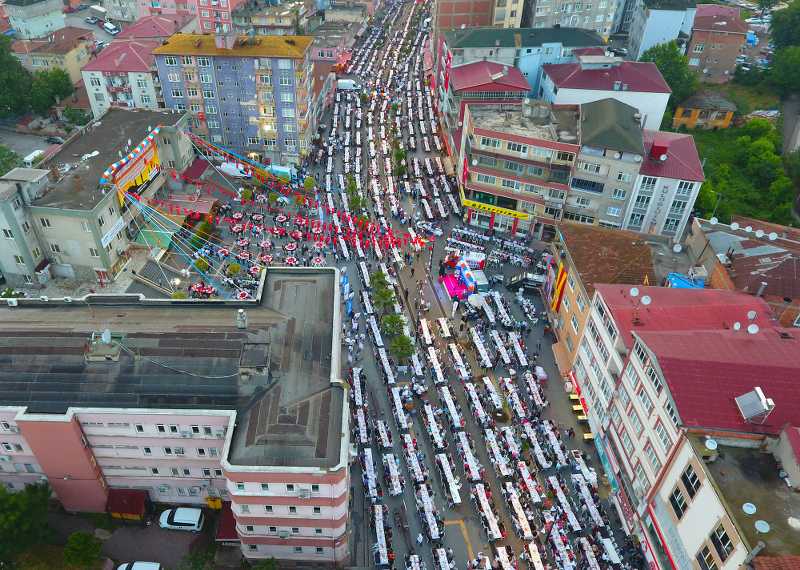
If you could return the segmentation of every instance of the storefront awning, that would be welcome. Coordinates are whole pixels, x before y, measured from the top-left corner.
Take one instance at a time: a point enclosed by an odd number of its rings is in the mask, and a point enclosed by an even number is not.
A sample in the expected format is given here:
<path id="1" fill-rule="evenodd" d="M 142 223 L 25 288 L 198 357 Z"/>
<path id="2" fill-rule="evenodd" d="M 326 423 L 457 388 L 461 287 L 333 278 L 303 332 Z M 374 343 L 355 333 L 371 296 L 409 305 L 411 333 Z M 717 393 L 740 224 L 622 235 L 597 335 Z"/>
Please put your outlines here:
<path id="1" fill-rule="evenodd" d="M 143 518 L 146 512 L 149 496 L 147 491 L 139 489 L 110 489 L 107 501 L 106 510 L 108 513 L 124 518 L 133 518 L 138 519 Z"/>

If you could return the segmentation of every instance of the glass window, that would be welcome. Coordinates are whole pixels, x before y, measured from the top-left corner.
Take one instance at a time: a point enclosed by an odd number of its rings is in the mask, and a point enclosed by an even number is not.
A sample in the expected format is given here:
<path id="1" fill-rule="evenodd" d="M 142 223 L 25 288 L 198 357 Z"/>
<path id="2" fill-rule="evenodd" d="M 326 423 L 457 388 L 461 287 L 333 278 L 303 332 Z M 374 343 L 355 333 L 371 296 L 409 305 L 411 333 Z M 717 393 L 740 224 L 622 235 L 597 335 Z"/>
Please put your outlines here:
<path id="1" fill-rule="evenodd" d="M 632 411 L 629 417 L 630 422 L 635 434 L 638 436 L 642 433 L 644 428 L 638 414 L 634 411 Z"/>
<path id="2" fill-rule="evenodd" d="M 646 448 L 645 447 L 645 452 L 651 464 L 654 473 L 658 476 L 661 466 L 661 462 L 652 444 L 648 444 Z"/>
<path id="3" fill-rule="evenodd" d="M 659 421 L 655 426 L 655 431 L 660 441 L 665 454 L 669 452 L 672 444 L 671 439 L 664 425 Z"/>
<path id="4" fill-rule="evenodd" d="M 701 570 L 718 570 L 718 567 L 708 546 L 703 546 L 696 556 L 697 561 Z"/>
<path id="5" fill-rule="evenodd" d="M 676 487 L 670 496 L 669 500 L 675 514 L 680 521 L 686 510 L 686 502 L 682 492 L 681 492 L 680 488 Z"/>
<path id="6" fill-rule="evenodd" d="M 622 443 L 626 453 L 630 456 L 633 453 L 634 447 L 633 443 L 627 431 L 623 430 L 621 436 Z"/>
<path id="7" fill-rule="evenodd" d="M 643 388 L 641 388 L 638 394 L 640 400 L 648 415 L 652 413 L 654 406 L 652 401 L 646 390 Z"/>
<path id="8" fill-rule="evenodd" d="M 720 559 L 724 562 L 733 550 L 734 546 L 723 525 L 721 524 L 711 533 L 710 537 L 711 541 L 715 548 Z"/>
<path id="9" fill-rule="evenodd" d="M 692 465 L 688 465 L 681 476 L 681 480 L 683 483 L 690 498 L 693 498 L 696 494 L 701 484 L 699 479 Z"/>

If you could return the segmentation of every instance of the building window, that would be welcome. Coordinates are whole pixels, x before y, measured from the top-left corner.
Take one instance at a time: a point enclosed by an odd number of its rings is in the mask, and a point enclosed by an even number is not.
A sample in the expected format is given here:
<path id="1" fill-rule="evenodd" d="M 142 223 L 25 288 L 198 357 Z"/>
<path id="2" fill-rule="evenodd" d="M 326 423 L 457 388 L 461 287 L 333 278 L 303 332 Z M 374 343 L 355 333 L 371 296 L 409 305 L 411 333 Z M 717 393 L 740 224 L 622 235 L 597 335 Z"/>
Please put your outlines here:
<path id="1" fill-rule="evenodd" d="M 704 44 L 703 42 L 699 42 L 693 46 L 693 53 L 702 53 L 704 50 Z"/>
<path id="2" fill-rule="evenodd" d="M 203 468 L 202 471 L 203 476 L 206 477 L 211 477 L 211 469 L 207 468 Z"/>
<path id="3" fill-rule="evenodd" d="M 261 486 L 261 490 L 265 492 L 269 491 L 269 484 L 265 483 L 262 483 Z"/>
<path id="4" fill-rule="evenodd" d="M 646 375 L 650 381 L 656 392 L 656 394 L 660 394 L 663 387 L 663 385 L 658 375 L 658 374 L 652 366 L 648 366 L 646 370 Z"/>
<path id="5" fill-rule="evenodd" d="M 313 513 L 316 514 L 320 514 L 321 512 L 321 507 L 313 507 Z"/>
<path id="6" fill-rule="evenodd" d="M 44 217 L 39 219 L 42 227 L 46 229 L 52 227 L 52 225 L 49 219 L 50 218 L 44 218 Z"/>
<path id="7" fill-rule="evenodd" d="M 295 546 L 294 548 L 294 552 L 297 553 L 302 553 L 303 550 L 301 546 Z"/>
<path id="8" fill-rule="evenodd" d="M 91 257 L 95 258 L 99 258 L 99 251 L 95 248 L 90 247 L 89 249 L 90 255 Z"/>
<path id="9" fill-rule="evenodd" d="M 577 319 L 574 314 L 573 316 L 572 314 L 571 321 L 571 325 L 575 333 L 577 334 L 579 329 L 578 327 L 578 323 Z"/>
<path id="10" fill-rule="evenodd" d="M 665 454 L 668 453 L 671 447 L 671 439 L 664 425 L 659 421 L 655 426 L 654 430 L 658 436 Z"/>
<path id="11" fill-rule="evenodd" d="M 528 149 L 527 145 L 523 145 L 518 143 L 512 142 L 507 142 L 507 150 L 511 152 L 516 152 L 522 154 L 527 154 Z"/>
<path id="12" fill-rule="evenodd" d="M 601 165 L 596 163 L 582 162 L 580 164 L 580 168 L 585 171 L 594 174 L 599 174 L 601 169 Z"/>
<path id="13" fill-rule="evenodd" d="M 488 137 L 481 137 L 481 146 L 493 148 L 500 148 L 500 140 Z"/>
<path id="14" fill-rule="evenodd" d="M 323 554 L 324 552 L 324 548 L 322 547 L 316 547 L 316 553 L 319 554 Z"/>
<path id="15" fill-rule="evenodd" d="M 676 193 L 677 196 L 687 197 L 691 195 L 693 191 L 694 187 L 694 183 L 687 181 L 679 181 Z"/>
<path id="16" fill-rule="evenodd" d="M 622 189 L 616 188 L 612 190 L 612 199 L 617 200 L 624 200 L 626 196 L 626 191 Z"/>
<path id="17" fill-rule="evenodd" d="M 652 413 L 654 406 L 652 401 L 649 395 L 645 389 L 641 388 L 638 394 L 640 400 L 648 415 Z"/>
<path id="18" fill-rule="evenodd" d="M 633 443 L 627 431 L 622 431 L 621 440 L 626 453 L 628 456 L 632 455 L 634 447 Z"/>
<path id="19" fill-rule="evenodd" d="M 176 57 L 170 56 L 166 56 L 164 60 L 165 64 L 166 65 L 170 66 L 174 66 L 178 64 L 178 61 Z"/>
<path id="20" fill-rule="evenodd" d="M 299 527 L 292 527 L 291 531 L 292 531 L 293 534 L 299 534 L 300 532 L 300 531 Z"/>
<path id="21" fill-rule="evenodd" d="M 296 514 L 297 512 L 297 508 L 294 506 L 289 506 L 289 513 L 292 514 Z"/>
<path id="22" fill-rule="evenodd" d="M 265 512 L 268 513 L 272 513 L 273 511 L 273 506 L 271 505 L 265 505 Z"/>
<path id="23" fill-rule="evenodd" d="M 13 239 L 14 237 L 12 231 L 9 229 L 4 229 L 2 230 L 3 236 L 7 239 Z"/>
<path id="24" fill-rule="evenodd" d="M 249 543 L 248 548 L 250 551 L 257 551 L 258 549 L 258 545 L 254 544 L 250 544 Z M 271 527 L 269 528 L 273 528 L 275 527 Z"/>
<path id="25" fill-rule="evenodd" d="M 638 436 L 642 433 L 644 428 L 640 418 L 638 414 L 634 411 L 632 411 L 629 417 L 630 422 L 636 435 Z"/>
<path id="26" fill-rule="evenodd" d="M 656 453 L 654 447 L 649 443 L 645 449 L 645 452 L 650 462 L 653 469 L 654 474 L 658 475 L 661 468 L 661 462 Z"/>
<path id="27" fill-rule="evenodd" d="M 205 57 L 198 57 L 197 60 L 197 65 L 201 67 L 208 67 L 210 66 L 210 62 L 209 58 Z"/>
<path id="28" fill-rule="evenodd" d="M 703 548 L 697 553 L 696 558 L 697 561 L 701 570 L 718 570 L 718 567 L 709 548 L 707 546 L 703 546 Z"/>
<path id="29" fill-rule="evenodd" d="M 675 427 L 679 427 L 679 420 L 674 408 L 671 402 L 667 402 L 665 405 L 665 409 L 670 417 Z"/>
<path id="30" fill-rule="evenodd" d="M 694 498 L 701 484 L 699 478 L 691 465 L 688 465 L 680 477 L 690 498 Z"/>
<path id="31" fill-rule="evenodd" d="M 293 484 L 287 484 L 286 486 L 286 490 L 289 492 L 293 492 L 295 489 L 295 485 Z"/>
<path id="32" fill-rule="evenodd" d="M 721 524 L 710 534 L 710 539 L 721 561 L 725 561 L 733 550 L 734 546 L 723 525 Z"/>
<path id="33" fill-rule="evenodd" d="M 621 213 L 621 207 L 609 206 L 607 209 L 607 215 L 614 217 L 619 217 Z"/>
<path id="34" fill-rule="evenodd" d="M 143 447 L 143 453 L 146 455 L 152 455 L 152 451 L 150 447 Z"/>
<path id="35" fill-rule="evenodd" d="M 245 484 L 241 482 L 237 482 L 236 485 L 237 492 L 238 491 L 244 491 L 245 489 Z"/>
<path id="36" fill-rule="evenodd" d="M 641 343 L 637 342 L 634 347 L 634 352 L 637 358 L 642 365 L 644 365 L 646 361 L 647 357 L 646 352 L 644 348 Z"/>
<path id="37" fill-rule="evenodd" d="M 591 204 L 591 200 L 588 198 L 580 196 L 576 198 L 576 205 L 580 206 L 581 207 L 586 207 L 588 208 Z"/>
<path id="38" fill-rule="evenodd" d="M 249 514 L 250 512 L 249 505 L 243 504 L 244 505 L 240 505 L 240 510 L 242 513 Z"/>
<path id="39" fill-rule="evenodd" d="M 680 520 L 684 514 L 686 510 L 686 502 L 682 492 L 677 486 L 672 493 L 669 498 L 670 503 L 677 518 Z"/>

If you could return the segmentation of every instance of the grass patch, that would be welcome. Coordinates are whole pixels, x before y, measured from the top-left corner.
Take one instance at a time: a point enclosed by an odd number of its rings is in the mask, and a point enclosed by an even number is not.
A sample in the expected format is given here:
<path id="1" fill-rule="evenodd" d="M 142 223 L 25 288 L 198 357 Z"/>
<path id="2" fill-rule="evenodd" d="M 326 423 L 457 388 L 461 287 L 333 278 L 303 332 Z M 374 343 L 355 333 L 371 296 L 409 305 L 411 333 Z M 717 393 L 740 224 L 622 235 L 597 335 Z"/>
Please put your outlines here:
<path id="1" fill-rule="evenodd" d="M 738 108 L 738 114 L 745 115 L 755 110 L 759 110 L 778 109 L 780 101 L 778 95 L 768 87 L 764 85 L 749 86 L 732 83 L 713 87 L 709 86 L 703 86 L 707 91 L 716 90 L 736 104 Z"/>
<path id="2" fill-rule="evenodd" d="M 65 564 L 63 558 L 63 547 L 52 545 L 38 545 L 28 551 L 22 553 L 15 559 L 15 566 L 16 570 L 51 570 L 56 569 L 67 570 L 99 570 L 102 566 L 102 562 L 99 562 L 93 566 L 88 568 L 69 565 Z"/>

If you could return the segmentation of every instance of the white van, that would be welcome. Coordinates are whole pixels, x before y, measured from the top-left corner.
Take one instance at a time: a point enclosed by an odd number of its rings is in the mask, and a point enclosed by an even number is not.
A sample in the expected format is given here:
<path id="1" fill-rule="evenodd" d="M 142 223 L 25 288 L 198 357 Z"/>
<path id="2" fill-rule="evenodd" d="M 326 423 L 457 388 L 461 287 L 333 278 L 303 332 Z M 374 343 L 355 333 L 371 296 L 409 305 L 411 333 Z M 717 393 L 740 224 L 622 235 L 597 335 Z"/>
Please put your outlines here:
<path id="1" fill-rule="evenodd" d="M 103 29 L 107 32 L 113 36 L 117 35 L 121 30 L 114 24 L 110 22 L 105 22 L 103 25 Z"/>
<path id="2" fill-rule="evenodd" d="M 43 150 L 36 150 L 28 155 L 23 159 L 23 163 L 26 168 L 31 168 L 40 161 L 45 154 Z"/>
<path id="3" fill-rule="evenodd" d="M 181 530 L 196 532 L 201 531 L 204 523 L 204 516 L 201 508 L 177 507 L 162 512 L 159 519 L 159 526 L 166 529 Z"/>

